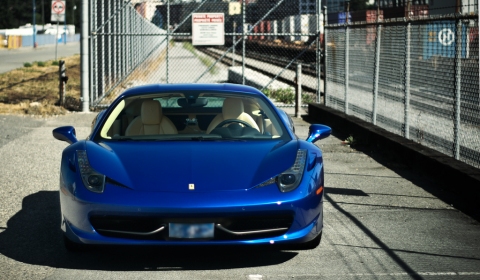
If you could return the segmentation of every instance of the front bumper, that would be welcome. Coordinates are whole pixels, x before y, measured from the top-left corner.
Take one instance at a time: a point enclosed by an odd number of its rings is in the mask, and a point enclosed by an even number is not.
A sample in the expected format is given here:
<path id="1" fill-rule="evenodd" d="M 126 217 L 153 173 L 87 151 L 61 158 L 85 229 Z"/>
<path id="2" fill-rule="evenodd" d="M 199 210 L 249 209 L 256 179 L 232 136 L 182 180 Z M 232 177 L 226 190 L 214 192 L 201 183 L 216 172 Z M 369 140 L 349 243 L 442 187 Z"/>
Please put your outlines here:
<path id="1" fill-rule="evenodd" d="M 210 192 L 140 192 L 108 185 L 103 195 L 90 192 L 83 187 L 61 187 L 60 198 L 62 214 L 62 229 L 70 240 L 78 243 L 89 244 L 134 245 L 216 245 L 303 243 L 312 240 L 323 230 L 323 192 L 317 193 L 313 187 L 301 187 L 289 193 L 280 193 L 275 185 L 254 189 L 238 191 Z M 169 223 L 214 223 L 214 238 L 198 239 L 179 239 L 169 238 Z"/>

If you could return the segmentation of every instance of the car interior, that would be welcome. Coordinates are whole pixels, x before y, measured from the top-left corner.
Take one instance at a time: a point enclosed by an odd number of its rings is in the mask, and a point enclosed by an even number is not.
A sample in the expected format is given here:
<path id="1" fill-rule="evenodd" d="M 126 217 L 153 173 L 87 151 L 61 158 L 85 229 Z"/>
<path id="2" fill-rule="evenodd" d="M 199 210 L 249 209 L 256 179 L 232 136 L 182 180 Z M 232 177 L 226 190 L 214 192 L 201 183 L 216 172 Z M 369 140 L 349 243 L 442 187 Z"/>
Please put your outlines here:
<path id="1" fill-rule="evenodd" d="M 119 103 L 104 123 L 101 132 L 101 137 L 108 139 L 120 139 L 124 138 L 147 139 L 153 135 L 157 138 L 165 136 L 188 137 L 227 138 L 240 138 L 269 139 L 282 137 L 282 130 L 279 123 L 275 118 L 270 108 L 260 99 L 241 96 L 229 96 L 205 93 L 195 94 L 180 94 L 147 95 L 128 98 Z"/>

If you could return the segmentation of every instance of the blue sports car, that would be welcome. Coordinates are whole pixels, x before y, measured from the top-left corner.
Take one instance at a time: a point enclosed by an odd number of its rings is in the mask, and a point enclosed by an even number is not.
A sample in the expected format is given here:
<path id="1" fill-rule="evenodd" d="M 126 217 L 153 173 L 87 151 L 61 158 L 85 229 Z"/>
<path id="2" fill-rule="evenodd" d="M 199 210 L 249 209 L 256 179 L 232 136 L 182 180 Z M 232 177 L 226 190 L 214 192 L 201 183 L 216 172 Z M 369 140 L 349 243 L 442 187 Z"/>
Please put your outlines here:
<path id="1" fill-rule="evenodd" d="M 125 91 L 105 110 L 99 113 L 92 123 L 92 130 L 86 140 L 77 140 L 73 126 L 58 127 L 52 132 L 55 138 L 69 143 L 62 153 L 60 180 L 61 225 L 67 250 L 76 250 L 92 244 L 132 245 L 229 245 L 252 244 L 296 244 L 304 248 L 314 248 L 320 243 L 323 225 L 324 170 L 321 150 L 312 143 L 330 135 L 331 129 L 325 125 L 311 124 L 308 139 L 302 140 L 295 135 L 292 119 L 283 111 L 278 109 L 263 93 L 251 87 L 232 84 L 183 84 L 171 85 L 160 84 L 136 87 Z"/>

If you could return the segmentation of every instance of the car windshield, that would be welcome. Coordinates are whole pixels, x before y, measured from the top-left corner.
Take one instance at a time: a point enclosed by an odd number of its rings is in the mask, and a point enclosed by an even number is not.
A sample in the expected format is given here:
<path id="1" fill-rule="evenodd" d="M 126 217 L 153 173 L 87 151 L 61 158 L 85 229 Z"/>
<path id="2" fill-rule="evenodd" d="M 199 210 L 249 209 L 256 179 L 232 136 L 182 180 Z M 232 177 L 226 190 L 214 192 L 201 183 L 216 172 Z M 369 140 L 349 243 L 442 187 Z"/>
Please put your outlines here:
<path id="1" fill-rule="evenodd" d="M 188 92 L 186 93 L 170 93 L 139 95 L 126 98 L 117 103 L 100 127 L 99 134 L 99 139 L 114 141 L 217 141 L 232 140 L 236 141 L 281 139 L 289 136 L 277 114 L 267 102 L 262 98 L 250 95 L 201 92 Z"/>

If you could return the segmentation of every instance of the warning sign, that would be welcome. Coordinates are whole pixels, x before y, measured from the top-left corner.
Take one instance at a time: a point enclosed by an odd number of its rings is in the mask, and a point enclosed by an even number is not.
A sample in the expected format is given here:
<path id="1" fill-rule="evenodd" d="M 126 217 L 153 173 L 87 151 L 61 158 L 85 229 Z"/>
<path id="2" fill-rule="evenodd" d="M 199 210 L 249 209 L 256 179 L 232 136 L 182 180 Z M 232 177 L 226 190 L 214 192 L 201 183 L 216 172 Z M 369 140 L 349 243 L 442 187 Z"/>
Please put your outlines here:
<path id="1" fill-rule="evenodd" d="M 192 45 L 224 45 L 225 32 L 224 31 L 224 22 L 225 20 L 224 13 L 192 13 Z"/>
<path id="2" fill-rule="evenodd" d="M 66 5 L 65 1 L 58 0 L 54 0 L 52 1 L 51 20 L 53 22 L 61 22 L 65 21 L 65 13 Z"/>

